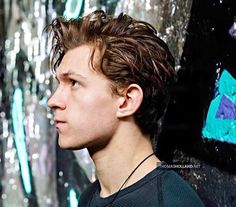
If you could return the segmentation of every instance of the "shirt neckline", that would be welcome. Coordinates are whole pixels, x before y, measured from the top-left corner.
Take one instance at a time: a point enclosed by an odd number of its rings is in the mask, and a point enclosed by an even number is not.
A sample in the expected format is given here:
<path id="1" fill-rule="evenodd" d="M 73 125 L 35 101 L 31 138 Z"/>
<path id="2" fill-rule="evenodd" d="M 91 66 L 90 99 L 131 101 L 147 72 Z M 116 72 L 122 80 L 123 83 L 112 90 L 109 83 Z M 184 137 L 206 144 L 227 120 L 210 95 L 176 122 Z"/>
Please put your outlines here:
<path id="1" fill-rule="evenodd" d="M 139 188 L 143 185 L 147 183 L 161 173 L 163 168 L 162 166 L 164 163 L 162 160 L 159 165 L 154 169 L 138 181 L 135 183 L 125 188 L 120 191 L 118 197 L 115 199 L 118 200 L 123 196 Z M 93 196 L 92 200 L 94 200 L 96 205 L 97 206 L 99 207 L 109 205 L 113 200 L 117 193 L 117 192 L 109 196 L 104 198 L 100 197 L 100 186 L 98 180 L 97 183 L 97 188 Z"/>

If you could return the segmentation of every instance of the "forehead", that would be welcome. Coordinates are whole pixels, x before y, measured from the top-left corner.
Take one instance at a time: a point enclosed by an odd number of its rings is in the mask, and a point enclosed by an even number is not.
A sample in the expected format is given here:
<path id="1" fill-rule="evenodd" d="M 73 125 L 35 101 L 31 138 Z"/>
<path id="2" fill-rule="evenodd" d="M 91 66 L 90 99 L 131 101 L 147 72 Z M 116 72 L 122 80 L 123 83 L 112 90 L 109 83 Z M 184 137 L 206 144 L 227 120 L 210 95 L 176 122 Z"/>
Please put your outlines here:
<path id="1" fill-rule="evenodd" d="M 91 66 L 90 61 L 93 48 L 92 46 L 87 45 L 83 45 L 78 47 L 77 47 L 68 51 L 64 56 L 56 72 L 58 74 L 63 73 L 67 73 L 71 71 L 85 70 L 83 71 L 85 72 L 91 68 Z"/>

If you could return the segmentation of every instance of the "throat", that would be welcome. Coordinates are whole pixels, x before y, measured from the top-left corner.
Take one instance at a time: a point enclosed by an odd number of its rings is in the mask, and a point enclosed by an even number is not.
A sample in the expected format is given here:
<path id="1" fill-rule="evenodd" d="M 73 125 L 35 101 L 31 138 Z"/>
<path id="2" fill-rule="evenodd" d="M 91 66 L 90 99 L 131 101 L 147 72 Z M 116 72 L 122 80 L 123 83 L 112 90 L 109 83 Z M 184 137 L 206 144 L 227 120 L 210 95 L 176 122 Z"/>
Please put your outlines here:
<path id="1" fill-rule="evenodd" d="M 147 154 L 143 159 L 142 159 L 134 165 L 132 165 L 132 167 L 123 168 L 119 168 L 116 172 L 110 168 L 111 176 L 106 178 L 109 178 L 105 180 L 108 182 L 100 182 L 103 180 L 99 179 L 100 183 L 101 190 L 100 193 L 100 197 L 104 198 L 113 195 L 111 194 L 115 194 L 115 197 L 118 196 L 119 192 L 125 188 L 135 183 L 141 179 L 146 175 L 157 167 L 157 164 L 160 160 L 156 157 L 154 152 Z M 104 185 L 104 184 L 108 184 L 109 185 Z"/>

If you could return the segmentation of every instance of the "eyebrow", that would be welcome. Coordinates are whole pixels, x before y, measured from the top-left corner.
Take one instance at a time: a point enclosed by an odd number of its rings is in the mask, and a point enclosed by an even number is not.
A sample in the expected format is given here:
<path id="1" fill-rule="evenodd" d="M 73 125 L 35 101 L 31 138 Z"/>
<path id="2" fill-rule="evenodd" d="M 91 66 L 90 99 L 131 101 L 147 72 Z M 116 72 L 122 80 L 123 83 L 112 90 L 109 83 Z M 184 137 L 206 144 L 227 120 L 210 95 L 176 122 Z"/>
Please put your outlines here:
<path id="1" fill-rule="evenodd" d="M 63 78 L 67 78 L 69 76 L 73 75 L 83 79 L 84 79 L 88 78 L 86 77 L 81 74 L 69 71 L 67 72 L 65 72 L 58 75 Z M 58 77 L 56 74 L 56 78 L 59 82 Z"/>

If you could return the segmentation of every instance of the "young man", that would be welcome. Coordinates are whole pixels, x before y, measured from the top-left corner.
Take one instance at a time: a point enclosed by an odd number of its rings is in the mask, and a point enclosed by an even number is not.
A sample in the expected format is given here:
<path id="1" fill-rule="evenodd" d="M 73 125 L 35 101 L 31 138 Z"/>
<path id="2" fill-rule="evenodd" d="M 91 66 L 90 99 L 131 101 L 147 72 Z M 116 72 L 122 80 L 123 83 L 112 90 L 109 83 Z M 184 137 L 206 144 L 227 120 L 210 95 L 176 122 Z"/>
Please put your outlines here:
<path id="1" fill-rule="evenodd" d="M 184 206 L 189 207 L 193 206 L 200 207 L 204 205 L 188 184 L 173 171 L 165 169 L 154 153 L 151 143 L 158 131 L 158 121 L 163 115 L 168 97 L 168 85 L 175 79 L 174 60 L 166 44 L 156 36 L 156 30 L 146 22 L 138 21 L 126 15 L 121 14 L 116 18 L 109 17 L 102 11 L 96 11 L 87 16 L 69 21 L 62 18 L 56 18 L 49 26 L 49 30 L 52 36 L 52 49 L 50 61 L 59 83 L 58 87 L 48 102 L 49 107 L 54 110 L 56 127 L 59 134 L 59 144 L 61 148 L 73 150 L 87 148 L 96 166 L 97 181 L 90 186 L 81 196 L 79 206 L 84 207 L 125 207 Z"/>

